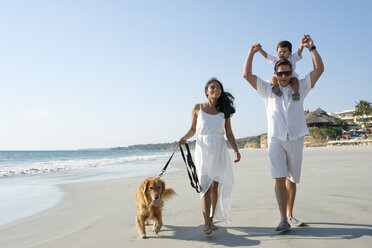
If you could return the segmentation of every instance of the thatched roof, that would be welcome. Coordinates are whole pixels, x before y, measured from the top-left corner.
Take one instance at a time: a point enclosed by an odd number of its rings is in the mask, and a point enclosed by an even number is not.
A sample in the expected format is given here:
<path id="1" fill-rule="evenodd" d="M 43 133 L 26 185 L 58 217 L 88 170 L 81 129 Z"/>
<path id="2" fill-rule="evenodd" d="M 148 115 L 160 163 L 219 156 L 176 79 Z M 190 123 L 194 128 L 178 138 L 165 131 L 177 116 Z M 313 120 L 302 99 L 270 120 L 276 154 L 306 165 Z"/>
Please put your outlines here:
<path id="1" fill-rule="evenodd" d="M 333 117 L 328 115 L 325 111 L 320 108 L 318 108 L 318 109 L 310 113 L 308 117 L 306 119 L 306 124 L 312 124 L 319 123 L 330 124 L 334 124 L 335 122 L 338 118 Z"/>

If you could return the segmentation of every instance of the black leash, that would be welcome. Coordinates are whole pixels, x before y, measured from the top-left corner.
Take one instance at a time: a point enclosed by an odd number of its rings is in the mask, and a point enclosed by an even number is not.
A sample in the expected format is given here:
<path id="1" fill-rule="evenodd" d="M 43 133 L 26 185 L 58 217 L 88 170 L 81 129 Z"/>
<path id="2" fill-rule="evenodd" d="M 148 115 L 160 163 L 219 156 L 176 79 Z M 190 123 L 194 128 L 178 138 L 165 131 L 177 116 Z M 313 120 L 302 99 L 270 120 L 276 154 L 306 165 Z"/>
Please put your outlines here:
<path id="1" fill-rule="evenodd" d="M 170 162 L 173 157 L 173 156 L 176 151 L 178 147 L 179 146 L 176 146 L 172 154 L 164 167 L 158 177 L 160 178 L 164 173 L 166 170 Z"/>
<path id="2" fill-rule="evenodd" d="M 171 156 L 162 170 L 158 177 L 160 178 L 163 175 L 167 168 L 174 154 L 178 147 L 180 148 L 181 154 L 187 169 L 188 174 L 190 181 L 191 186 L 195 189 L 197 193 L 200 193 L 202 189 L 197 176 L 196 168 L 192 159 L 191 153 L 188 145 L 186 142 L 185 146 L 187 150 L 187 153 L 186 158 L 184 152 L 181 145 L 177 146 L 176 147 Z"/>
<path id="3" fill-rule="evenodd" d="M 186 165 L 188 174 L 190 181 L 191 186 L 195 189 L 197 193 L 200 193 L 202 189 L 200 183 L 199 183 L 195 165 L 194 164 L 191 155 L 189 147 L 187 143 L 185 144 L 187 151 L 187 159 L 186 161 L 185 156 L 181 144 L 180 147 L 181 154 Z"/>

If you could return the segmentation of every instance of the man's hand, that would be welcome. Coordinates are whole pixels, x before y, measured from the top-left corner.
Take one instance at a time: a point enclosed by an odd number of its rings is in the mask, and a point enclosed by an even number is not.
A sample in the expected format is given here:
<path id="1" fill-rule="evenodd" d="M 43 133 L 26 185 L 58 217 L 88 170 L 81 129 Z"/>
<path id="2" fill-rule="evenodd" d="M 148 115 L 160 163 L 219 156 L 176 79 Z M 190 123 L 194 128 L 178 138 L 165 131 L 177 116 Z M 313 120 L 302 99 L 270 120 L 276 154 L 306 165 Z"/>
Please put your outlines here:
<path id="1" fill-rule="evenodd" d="M 261 50 L 262 48 L 262 46 L 258 43 L 256 43 L 258 42 L 254 43 L 251 47 L 249 52 L 254 54 Z"/>
<path id="2" fill-rule="evenodd" d="M 301 40 L 301 44 L 305 47 L 309 49 L 310 48 L 313 46 L 314 46 L 313 40 L 311 38 L 309 34 L 305 35 L 304 35 Z"/>
<path id="3" fill-rule="evenodd" d="M 253 44 L 253 46 L 261 48 L 259 49 L 262 50 L 262 45 L 260 43 L 256 42 Z"/>

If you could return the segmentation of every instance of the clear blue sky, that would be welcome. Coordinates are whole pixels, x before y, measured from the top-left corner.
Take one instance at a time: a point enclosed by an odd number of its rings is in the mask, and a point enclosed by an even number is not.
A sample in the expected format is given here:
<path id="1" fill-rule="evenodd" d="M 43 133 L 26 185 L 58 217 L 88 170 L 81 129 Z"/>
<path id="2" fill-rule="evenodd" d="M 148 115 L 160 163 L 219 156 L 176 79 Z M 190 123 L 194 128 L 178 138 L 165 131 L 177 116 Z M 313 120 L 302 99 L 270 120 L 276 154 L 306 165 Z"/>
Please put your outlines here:
<path id="1" fill-rule="evenodd" d="M 306 98 L 304 108 L 312 111 L 319 107 L 328 112 L 336 112 L 354 108 L 356 101 L 365 100 L 372 101 L 371 63 L 369 54 L 372 38 L 370 13 L 372 9 L 371 1 L 215 1 L 77 1 L 26 1 L 0 1 L 0 150 L 104 148 L 136 144 L 170 142 L 177 141 L 190 127 L 192 105 L 205 100 L 203 86 L 210 77 L 216 77 L 224 83 L 225 88 L 235 96 L 237 112 L 232 119 L 232 126 L 236 139 L 266 132 L 266 122 L 264 104 L 262 100 L 242 77 L 242 68 L 250 46 L 258 40 L 268 53 L 275 54 L 276 43 L 284 39 L 291 41 L 295 51 L 298 47 L 301 37 L 305 32 L 311 35 L 325 65 L 325 71 L 315 87 Z M 253 72 L 265 79 L 270 79 L 273 67 L 258 53 L 254 60 Z M 305 48 L 303 59 L 297 63 L 297 72 L 301 78 L 313 69 L 309 52 Z"/>

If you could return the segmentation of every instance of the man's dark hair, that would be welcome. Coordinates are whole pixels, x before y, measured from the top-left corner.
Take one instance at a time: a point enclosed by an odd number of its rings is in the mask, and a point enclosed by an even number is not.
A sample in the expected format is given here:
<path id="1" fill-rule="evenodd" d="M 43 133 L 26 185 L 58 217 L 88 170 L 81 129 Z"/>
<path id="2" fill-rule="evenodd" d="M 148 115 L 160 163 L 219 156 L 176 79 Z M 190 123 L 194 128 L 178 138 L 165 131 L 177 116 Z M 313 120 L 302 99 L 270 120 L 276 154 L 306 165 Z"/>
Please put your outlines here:
<path id="1" fill-rule="evenodd" d="M 278 49 L 278 48 L 282 48 L 286 47 L 288 48 L 290 53 L 292 53 L 292 44 L 288 41 L 284 40 L 284 41 L 279 42 L 277 46 L 277 51 Z"/>
<path id="2" fill-rule="evenodd" d="M 284 65 L 288 65 L 290 68 L 292 72 L 292 64 L 287 60 L 286 59 L 282 59 L 282 60 L 277 61 L 274 68 L 274 71 L 277 72 L 278 67 Z"/>

